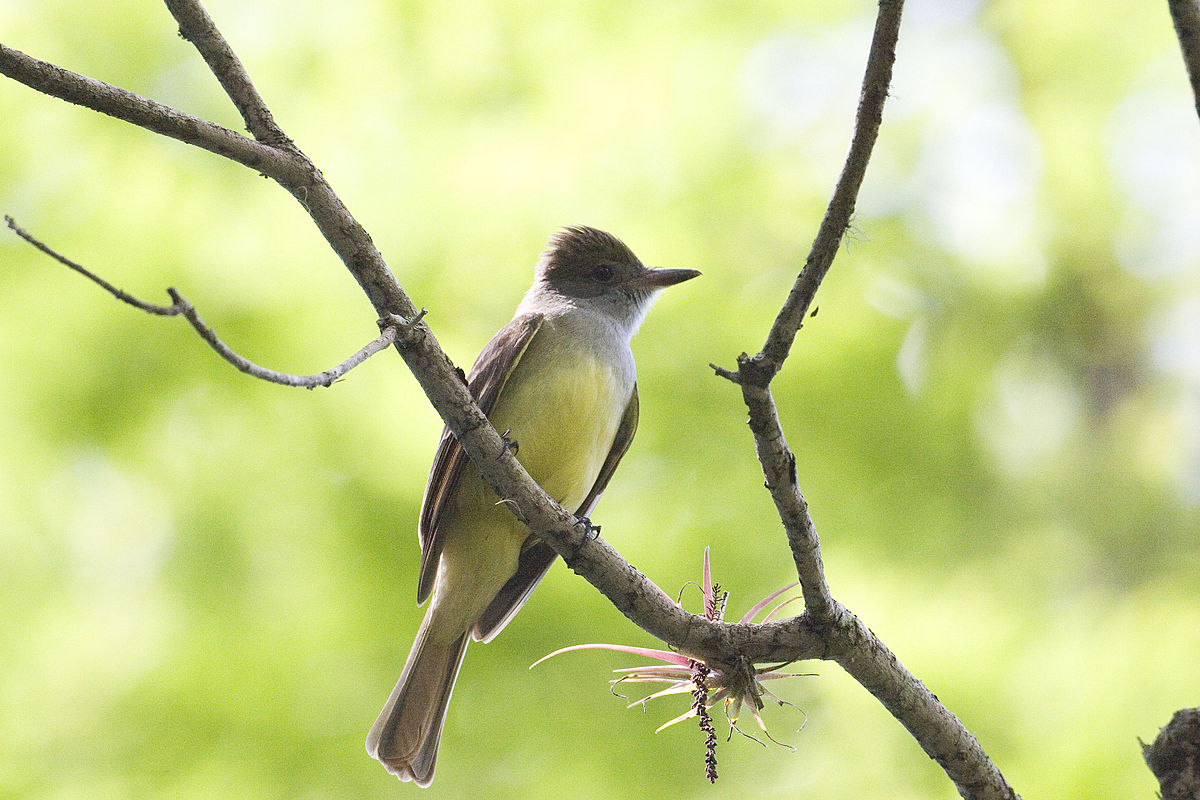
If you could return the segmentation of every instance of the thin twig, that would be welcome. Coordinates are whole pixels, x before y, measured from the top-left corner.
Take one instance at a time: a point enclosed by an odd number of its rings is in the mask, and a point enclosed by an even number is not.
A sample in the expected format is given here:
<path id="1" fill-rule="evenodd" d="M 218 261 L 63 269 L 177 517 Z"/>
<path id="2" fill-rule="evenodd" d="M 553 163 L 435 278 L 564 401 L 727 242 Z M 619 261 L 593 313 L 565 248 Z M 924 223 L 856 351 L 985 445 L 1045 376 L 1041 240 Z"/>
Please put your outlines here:
<path id="1" fill-rule="evenodd" d="M 240 371 L 253 377 L 277 384 L 301 388 L 313 389 L 319 386 L 329 387 L 346 373 L 372 356 L 394 344 L 402 327 L 390 324 L 383 329 L 379 337 L 370 342 L 341 364 L 317 374 L 305 376 L 299 376 L 276 371 L 257 365 L 234 351 L 221 341 L 199 316 L 194 307 L 173 288 L 168 288 L 168 292 L 184 317 L 189 321 L 200 336 L 224 359 Z"/>
<path id="2" fill-rule="evenodd" d="M 1190 83 L 1197 112 L 1200 116 L 1200 0 L 1168 0 L 1168 5 L 1182 53 Z"/>
<path id="3" fill-rule="evenodd" d="M 381 321 L 381 334 L 339 365 L 314 375 L 298 376 L 269 369 L 256 364 L 242 356 L 227 345 L 205 324 L 192 304 L 173 288 L 166 289 L 173 302 L 170 306 L 157 305 L 142 300 L 120 289 L 85 267 L 55 251 L 19 226 L 11 216 L 4 215 L 5 222 L 17 235 L 39 250 L 100 286 L 117 299 L 148 313 L 161 316 L 184 316 L 198 333 L 220 356 L 239 370 L 254 377 L 277 384 L 295 387 L 313 389 L 319 386 L 329 387 L 349 371 L 377 353 L 393 345 L 401 332 L 418 323 L 426 315 L 423 309 L 411 321 L 394 317 Z"/>
<path id="4" fill-rule="evenodd" d="M 163 316 L 174 316 L 181 313 L 181 309 L 174 305 L 170 306 L 157 305 L 143 301 L 123 291 L 81 265 L 55 251 L 20 227 L 11 216 L 6 214 L 4 219 L 8 227 L 28 243 L 60 263 L 75 271 L 100 286 L 117 299 L 148 313 Z"/>

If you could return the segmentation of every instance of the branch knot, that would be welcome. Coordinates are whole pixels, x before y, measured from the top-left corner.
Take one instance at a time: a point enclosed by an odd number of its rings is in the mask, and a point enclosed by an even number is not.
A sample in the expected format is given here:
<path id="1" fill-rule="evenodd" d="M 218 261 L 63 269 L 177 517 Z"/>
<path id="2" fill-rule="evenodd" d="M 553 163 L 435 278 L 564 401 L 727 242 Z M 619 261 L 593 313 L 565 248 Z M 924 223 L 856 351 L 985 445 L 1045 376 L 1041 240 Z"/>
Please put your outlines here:
<path id="1" fill-rule="evenodd" d="M 417 330 L 419 325 L 428 312 L 427 308 L 421 308 L 419 312 L 409 319 L 394 313 L 389 313 L 376 321 L 381 332 L 393 331 L 395 335 L 395 341 L 397 345 L 404 345 L 411 344 L 417 335 Z"/>
<path id="2" fill-rule="evenodd" d="M 743 353 L 738 357 L 737 383 L 744 386 L 748 385 L 765 390 L 781 367 L 780 363 L 761 352 L 753 356 Z"/>

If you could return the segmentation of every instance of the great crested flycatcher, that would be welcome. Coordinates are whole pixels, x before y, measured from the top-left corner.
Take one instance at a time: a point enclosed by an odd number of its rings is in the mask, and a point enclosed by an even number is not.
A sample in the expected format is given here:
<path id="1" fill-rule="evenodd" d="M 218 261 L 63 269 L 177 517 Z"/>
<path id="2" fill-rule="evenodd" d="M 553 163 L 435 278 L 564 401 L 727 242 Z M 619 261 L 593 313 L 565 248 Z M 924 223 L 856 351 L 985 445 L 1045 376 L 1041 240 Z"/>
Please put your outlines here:
<path id="1" fill-rule="evenodd" d="M 638 415 L 635 365 L 629 344 L 660 289 L 700 275 L 693 269 L 648 269 L 625 244 L 610 234 L 588 227 L 569 227 L 554 234 L 537 263 L 534 281 L 508 324 L 483 348 L 468 377 L 469 389 L 495 428 L 515 440 L 518 461 L 550 496 L 579 516 L 588 516 L 634 437 Z M 508 510 L 485 482 L 449 430 L 444 429 L 427 482 L 418 526 L 421 555 L 417 600 L 431 600 L 400 678 L 367 738 L 367 751 L 401 780 L 431 784 L 444 717 L 469 638 L 489 642 L 516 613 L 555 560 L 556 553 L 533 534 Z"/>

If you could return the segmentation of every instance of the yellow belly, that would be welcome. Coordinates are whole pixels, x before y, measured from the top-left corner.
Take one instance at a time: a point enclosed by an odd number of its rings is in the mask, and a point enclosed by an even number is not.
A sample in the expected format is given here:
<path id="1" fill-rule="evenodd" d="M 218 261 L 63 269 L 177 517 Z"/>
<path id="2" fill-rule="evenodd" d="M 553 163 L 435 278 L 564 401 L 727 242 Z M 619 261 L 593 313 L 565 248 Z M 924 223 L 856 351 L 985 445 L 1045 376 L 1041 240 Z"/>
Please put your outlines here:
<path id="1" fill-rule="evenodd" d="M 526 358 L 510 379 L 491 416 L 498 431 L 510 430 L 509 436 L 518 443 L 517 458 L 535 480 L 557 501 L 573 512 L 587 495 L 598 476 L 610 449 L 632 389 L 623 385 L 612 369 L 592 357 L 576 357 L 567 369 L 539 370 L 519 369 L 528 364 Z"/>
<path id="2" fill-rule="evenodd" d="M 563 353 L 559 342 L 542 330 L 510 376 L 490 415 L 494 427 L 518 444 L 517 459 L 549 495 L 571 512 L 576 511 L 594 484 L 610 450 L 633 389 L 632 376 L 623 380 L 617 369 L 594 357 L 589 351 Z M 439 525 L 445 540 L 432 602 L 439 614 L 457 621 L 458 630 L 472 623 L 501 586 L 515 573 L 521 548 L 529 532 L 484 482 L 473 465 L 467 464 L 453 497 L 444 510 Z M 562 364 L 558 367 L 538 367 L 545 364 Z"/>

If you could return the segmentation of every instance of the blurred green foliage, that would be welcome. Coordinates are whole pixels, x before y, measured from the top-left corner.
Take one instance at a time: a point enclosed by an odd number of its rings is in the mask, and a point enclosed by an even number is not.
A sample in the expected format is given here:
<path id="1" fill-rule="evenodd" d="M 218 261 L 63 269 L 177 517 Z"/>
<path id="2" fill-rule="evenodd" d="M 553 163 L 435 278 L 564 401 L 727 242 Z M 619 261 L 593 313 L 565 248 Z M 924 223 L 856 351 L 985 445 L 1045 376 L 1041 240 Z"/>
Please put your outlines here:
<path id="1" fill-rule="evenodd" d="M 910 0 L 886 122 L 851 233 L 775 390 L 835 590 L 969 726 L 1016 788 L 1030 798 L 1150 797 L 1155 787 L 1138 750 L 1178 708 L 1200 703 L 1200 224 L 1200 137 L 1166 9 L 1009 0 L 986 4 Z M 0 795 L 25 798 L 380 797 L 409 793 L 363 753 L 363 738 L 398 673 L 417 623 L 415 516 L 440 423 L 397 358 L 381 354 L 331 389 L 305 393 L 253 381 L 222 364 L 184 324 L 133 313 L 9 235 L 0 236 L 0 453 Z M 787 551 L 758 470 L 738 393 L 707 368 L 757 348 L 804 257 L 845 150 L 871 23 L 872 4 L 763 3 L 753 7 L 629 2 L 298 3 L 215 0 L 208 5 L 287 131 L 316 160 L 373 237 L 453 358 L 464 366 L 517 304 L 544 239 L 556 225 L 587 223 L 618 233 L 650 264 L 698 267 L 706 276 L 663 297 L 634 344 L 641 372 L 642 430 L 594 518 L 625 555 L 671 593 L 698 577 L 705 544 L 736 615 L 792 576 Z M 542 654 L 577 641 L 650 642 L 595 592 L 560 566 L 496 643 L 471 648 L 452 706 L 432 797 L 955 797 L 943 775 L 877 703 L 831 664 L 777 689 L 801 709 L 769 709 L 771 731 L 796 751 L 734 738 L 719 747 L 721 781 L 704 783 L 702 735 L 686 724 L 653 735 L 679 704 L 627 711 L 604 685 L 619 656 L 579 653 L 526 670 Z M 0 209 L 55 247 L 149 300 L 176 285 L 239 352 L 277 369 L 315 373 L 351 353 L 376 332 L 370 307 L 288 195 L 240 167 L 4 81 L 0 90 Z M 4 44 L 238 128 L 238 118 L 164 9 L 146 3 L 7 0 L 0 8 Z"/>

